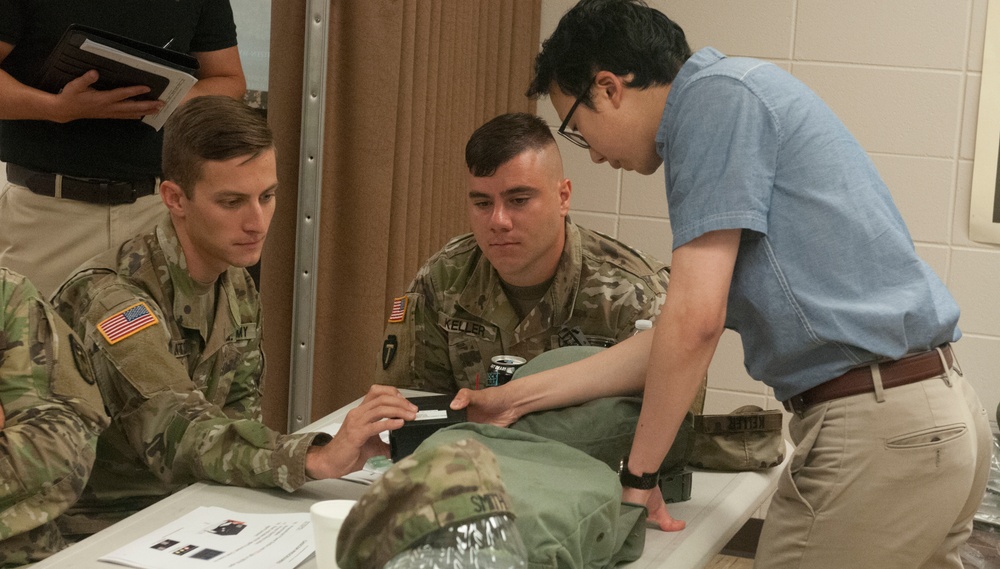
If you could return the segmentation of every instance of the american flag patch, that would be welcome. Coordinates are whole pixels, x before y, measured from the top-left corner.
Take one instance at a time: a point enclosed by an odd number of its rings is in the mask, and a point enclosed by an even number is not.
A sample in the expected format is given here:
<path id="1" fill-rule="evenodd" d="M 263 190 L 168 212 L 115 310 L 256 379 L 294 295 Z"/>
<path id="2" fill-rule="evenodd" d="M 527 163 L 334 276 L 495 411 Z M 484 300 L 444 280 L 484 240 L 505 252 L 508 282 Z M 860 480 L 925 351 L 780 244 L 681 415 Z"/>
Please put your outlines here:
<path id="1" fill-rule="evenodd" d="M 145 302 L 139 302 L 105 319 L 98 324 L 97 328 L 109 344 L 113 344 L 157 323 L 158 320 Z"/>
<path id="2" fill-rule="evenodd" d="M 404 322 L 408 300 L 408 297 L 402 297 L 394 298 L 388 322 L 393 323 Z"/>

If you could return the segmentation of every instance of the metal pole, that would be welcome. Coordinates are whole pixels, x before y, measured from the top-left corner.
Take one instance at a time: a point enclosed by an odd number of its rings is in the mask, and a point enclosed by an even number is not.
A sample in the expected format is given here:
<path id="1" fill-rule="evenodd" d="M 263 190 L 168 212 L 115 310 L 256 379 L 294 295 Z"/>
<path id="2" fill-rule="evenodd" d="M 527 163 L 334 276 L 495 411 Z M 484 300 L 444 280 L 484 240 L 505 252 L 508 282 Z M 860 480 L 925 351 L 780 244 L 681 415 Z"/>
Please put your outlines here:
<path id="1" fill-rule="evenodd" d="M 294 432 L 311 423 L 311 406 L 314 353 L 316 298 L 316 277 L 318 262 L 318 238 L 322 189 L 322 151 L 329 24 L 330 0 L 307 0 L 307 16 L 305 36 L 302 117 L 301 127 L 299 183 L 294 283 L 288 426 L 289 432 Z"/>

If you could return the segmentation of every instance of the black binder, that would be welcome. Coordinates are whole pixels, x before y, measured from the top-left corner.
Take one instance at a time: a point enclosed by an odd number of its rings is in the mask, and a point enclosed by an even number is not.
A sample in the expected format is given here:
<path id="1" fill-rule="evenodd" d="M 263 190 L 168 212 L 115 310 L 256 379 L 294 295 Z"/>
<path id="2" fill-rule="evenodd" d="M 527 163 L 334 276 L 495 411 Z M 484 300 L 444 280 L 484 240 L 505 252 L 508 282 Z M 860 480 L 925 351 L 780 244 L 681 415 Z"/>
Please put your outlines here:
<path id="1" fill-rule="evenodd" d="M 157 100 L 168 85 L 169 80 L 161 75 L 138 69 L 122 62 L 82 50 L 81 46 L 88 39 L 136 57 L 193 75 L 198 70 L 198 61 L 192 56 L 135 40 L 109 32 L 73 23 L 67 29 L 41 69 L 35 87 L 51 93 L 57 93 L 70 81 L 93 69 L 98 71 L 100 79 L 91 86 L 95 89 L 104 90 L 137 85 L 147 85 L 151 91 L 135 98 L 142 100 Z"/>

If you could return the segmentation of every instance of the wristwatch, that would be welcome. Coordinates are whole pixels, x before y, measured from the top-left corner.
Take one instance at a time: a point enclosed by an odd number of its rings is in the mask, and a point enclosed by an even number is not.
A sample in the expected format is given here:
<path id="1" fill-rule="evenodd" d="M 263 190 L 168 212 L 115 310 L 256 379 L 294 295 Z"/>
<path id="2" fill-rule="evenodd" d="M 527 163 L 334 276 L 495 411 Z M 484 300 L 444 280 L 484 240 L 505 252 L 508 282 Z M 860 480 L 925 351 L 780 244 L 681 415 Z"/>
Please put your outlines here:
<path id="1" fill-rule="evenodd" d="M 618 471 L 621 486 L 635 489 L 644 490 L 648 490 L 653 488 L 658 484 L 659 472 L 648 473 L 644 473 L 638 476 L 631 473 L 628 468 L 628 461 L 629 457 L 627 453 L 621 460 Z"/>

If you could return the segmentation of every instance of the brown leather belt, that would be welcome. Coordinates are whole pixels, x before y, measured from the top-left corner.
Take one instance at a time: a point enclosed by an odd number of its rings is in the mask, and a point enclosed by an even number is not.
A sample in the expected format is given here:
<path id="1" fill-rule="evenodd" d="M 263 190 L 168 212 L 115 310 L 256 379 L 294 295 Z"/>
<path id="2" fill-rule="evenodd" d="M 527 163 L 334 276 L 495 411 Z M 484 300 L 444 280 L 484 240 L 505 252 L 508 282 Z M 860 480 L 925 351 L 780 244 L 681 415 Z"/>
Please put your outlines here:
<path id="1" fill-rule="evenodd" d="M 78 178 L 32 170 L 15 164 L 8 164 L 6 168 L 8 182 L 25 187 L 35 194 L 103 205 L 118 205 L 134 203 L 138 198 L 155 194 L 159 185 L 159 178 L 151 177 L 132 180 L 118 180 Z"/>
<path id="2" fill-rule="evenodd" d="M 941 348 L 948 367 L 943 369 L 941 359 L 936 349 L 924 352 L 908 355 L 898 360 L 878 363 L 883 388 L 887 389 L 920 381 L 945 374 L 953 365 L 954 357 L 950 344 L 944 344 Z M 836 399 L 864 393 L 874 392 L 875 388 L 870 366 L 866 365 L 849 370 L 844 374 L 803 392 L 783 402 L 785 409 L 794 412 L 802 412 L 812 405 Z"/>

